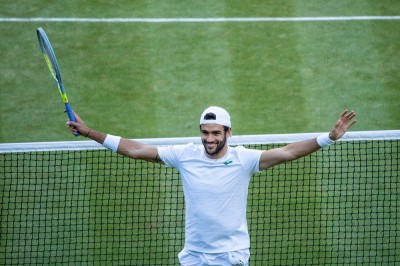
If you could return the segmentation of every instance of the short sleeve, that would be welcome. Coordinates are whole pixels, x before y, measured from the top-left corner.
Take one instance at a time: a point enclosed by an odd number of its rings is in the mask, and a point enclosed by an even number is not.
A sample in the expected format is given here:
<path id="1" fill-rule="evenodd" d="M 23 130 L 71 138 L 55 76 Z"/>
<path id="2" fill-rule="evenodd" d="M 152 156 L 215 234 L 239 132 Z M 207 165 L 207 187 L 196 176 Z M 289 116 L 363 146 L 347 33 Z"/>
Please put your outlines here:
<path id="1" fill-rule="evenodd" d="M 250 174 L 257 173 L 255 172 L 260 172 L 259 164 L 261 155 L 263 151 L 261 150 L 252 149 L 248 149 L 242 146 L 235 147 L 238 151 L 239 156 L 240 160 L 242 163 L 242 165 L 246 166 Z"/>
<path id="2" fill-rule="evenodd" d="M 188 145 L 174 145 L 170 146 L 166 146 L 158 147 L 158 151 L 160 158 L 168 168 L 169 167 L 179 168 L 180 160 L 187 146 Z"/>

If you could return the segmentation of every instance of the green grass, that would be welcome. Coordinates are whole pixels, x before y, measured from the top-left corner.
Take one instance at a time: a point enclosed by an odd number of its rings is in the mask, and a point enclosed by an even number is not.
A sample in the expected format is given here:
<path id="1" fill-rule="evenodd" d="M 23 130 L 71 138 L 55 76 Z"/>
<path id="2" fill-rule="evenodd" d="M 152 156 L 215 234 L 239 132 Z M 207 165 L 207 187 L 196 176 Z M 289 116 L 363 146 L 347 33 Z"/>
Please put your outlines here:
<path id="1" fill-rule="evenodd" d="M 40 23 L 0 22 L 0 29 L 2 33 L 0 44 L 2 63 L 0 67 L 0 103 L 1 119 L 0 142 L 15 142 L 77 140 L 66 130 L 62 104 L 40 53 L 35 34 L 36 27 L 42 26 L 49 36 L 55 49 L 72 106 L 91 127 L 111 133 L 133 138 L 196 136 L 198 132 L 198 115 L 209 105 L 223 106 L 231 112 L 235 135 L 328 131 L 343 108 L 356 110 L 359 122 L 352 130 L 375 130 L 398 129 L 400 125 L 398 102 L 400 98 L 399 65 L 400 38 L 398 32 L 398 20 L 388 21 L 205 23 Z M 80 1 L 56 2 L 38 1 L 21 9 L 21 1 L 15 3 L 11 1 L 2 5 L 0 17 L 254 17 L 381 15 L 396 15 L 400 9 L 400 4 L 394 1 L 328 1 L 322 5 L 317 1 L 302 3 L 297 1 L 277 2 L 251 1 L 244 4 L 240 1 L 221 2 L 207 1 L 190 5 L 179 1 L 163 2 L 149 1 L 143 2 L 121 1 L 113 5 L 103 0 L 90 5 Z"/>
<path id="2" fill-rule="evenodd" d="M 400 50 L 399 20 L 379 21 L 182 23 L 74 23 L 0 22 L 0 143 L 17 142 L 81 140 L 72 136 L 65 126 L 66 117 L 54 83 L 41 56 L 35 33 L 37 27 L 44 27 L 55 49 L 72 106 L 92 128 L 132 138 L 197 136 L 199 114 L 209 105 L 223 106 L 231 112 L 234 135 L 328 131 L 344 107 L 358 112 L 358 122 L 352 130 L 400 129 L 400 66 L 398 62 Z M 73 163 L 69 166 L 54 165 L 55 156 L 39 155 L 39 163 L 16 154 L 11 163 L 5 154 L 0 155 L 0 168 L 6 172 L 0 182 L 2 214 L 1 225 L 0 264 L 83 264 L 106 265 L 118 261 L 122 264 L 173 265 L 182 246 L 183 228 L 182 193 L 176 173 L 150 164 L 136 165 L 120 157 L 107 162 L 73 153 L 70 158 L 82 159 L 82 163 Z M 340 265 L 391 264 L 397 261 L 399 237 L 398 225 L 398 146 L 382 148 L 368 142 L 357 147 L 359 154 L 338 144 L 297 162 L 277 167 L 254 177 L 250 185 L 248 214 L 254 265 Z M 143 17 L 271 17 L 400 15 L 400 2 L 395 0 L 317 1 L 170 1 L 34 1 L 6 1 L 1 4 L 0 17 Z M 92 169 L 91 163 L 99 161 L 101 166 Z M 328 152 L 337 146 L 337 155 Z M 385 150 L 385 156 L 374 153 Z"/>

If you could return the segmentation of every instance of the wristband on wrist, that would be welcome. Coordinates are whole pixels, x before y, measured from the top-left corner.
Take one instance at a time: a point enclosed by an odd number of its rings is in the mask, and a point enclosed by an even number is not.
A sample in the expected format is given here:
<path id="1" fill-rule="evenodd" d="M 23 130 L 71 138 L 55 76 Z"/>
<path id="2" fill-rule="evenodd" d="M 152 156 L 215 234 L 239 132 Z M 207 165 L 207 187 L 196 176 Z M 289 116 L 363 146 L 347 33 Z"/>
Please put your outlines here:
<path id="1" fill-rule="evenodd" d="M 326 134 L 323 134 L 317 137 L 316 140 L 319 146 L 322 147 L 328 146 L 334 143 L 335 141 L 329 138 L 329 133 L 324 133 Z"/>
<path id="2" fill-rule="evenodd" d="M 116 136 L 115 136 L 107 134 L 106 139 L 104 141 L 103 146 L 107 148 L 112 150 L 113 152 L 117 152 L 118 148 L 121 138 L 122 137 Z"/>

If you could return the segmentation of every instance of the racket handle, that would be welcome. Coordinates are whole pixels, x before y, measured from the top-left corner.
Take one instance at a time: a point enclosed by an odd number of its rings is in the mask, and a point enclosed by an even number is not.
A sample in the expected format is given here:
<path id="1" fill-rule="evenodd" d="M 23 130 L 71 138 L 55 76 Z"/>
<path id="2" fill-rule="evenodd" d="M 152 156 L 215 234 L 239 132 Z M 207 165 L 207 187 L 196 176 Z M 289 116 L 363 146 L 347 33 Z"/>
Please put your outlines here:
<path id="1" fill-rule="evenodd" d="M 76 122 L 76 120 L 73 112 L 71 107 L 69 103 L 65 103 L 65 105 L 66 111 L 70 121 L 75 122 Z M 80 136 L 80 133 L 78 132 L 75 134 L 73 135 L 77 136 Z"/>

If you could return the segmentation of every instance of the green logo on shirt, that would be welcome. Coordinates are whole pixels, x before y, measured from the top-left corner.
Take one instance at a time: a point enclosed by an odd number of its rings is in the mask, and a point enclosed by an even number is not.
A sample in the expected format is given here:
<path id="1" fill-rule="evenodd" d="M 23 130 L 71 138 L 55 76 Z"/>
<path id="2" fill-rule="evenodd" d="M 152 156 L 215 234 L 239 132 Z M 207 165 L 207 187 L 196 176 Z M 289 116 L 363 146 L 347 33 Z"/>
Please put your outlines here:
<path id="1" fill-rule="evenodd" d="M 228 165 L 232 163 L 234 161 L 227 161 L 223 163 L 225 164 L 223 165 Z"/>

